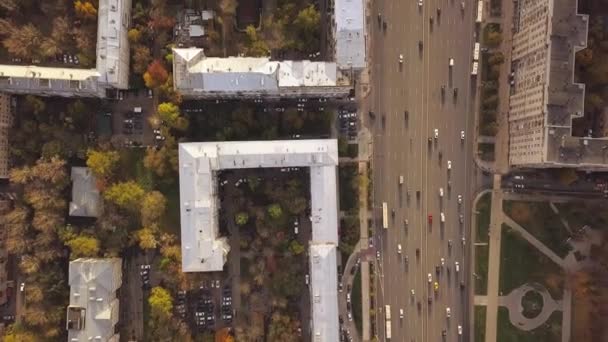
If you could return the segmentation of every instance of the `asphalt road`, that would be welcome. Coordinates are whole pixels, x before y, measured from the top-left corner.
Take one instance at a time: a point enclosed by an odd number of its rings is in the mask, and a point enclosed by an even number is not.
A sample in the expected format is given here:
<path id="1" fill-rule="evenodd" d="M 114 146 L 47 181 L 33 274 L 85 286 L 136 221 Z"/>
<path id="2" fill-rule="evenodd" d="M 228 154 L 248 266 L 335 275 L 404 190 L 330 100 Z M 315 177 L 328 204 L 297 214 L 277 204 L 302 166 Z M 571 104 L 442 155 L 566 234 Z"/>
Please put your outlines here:
<path id="1" fill-rule="evenodd" d="M 470 205 L 476 186 L 473 181 L 474 167 L 472 150 L 473 122 L 471 78 L 470 74 L 474 40 L 474 3 L 467 0 L 462 12 L 460 1 L 446 0 L 425 0 L 421 7 L 414 1 L 377 0 L 373 4 L 370 18 L 373 22 L 371 35 L 372 53 L 372 93 L 368 103 L 375 114 L 372 124 L 374 149 L 373 154 L 375 234 L 381 245 L 381 273 L 376 305 L 383 312 L 376 315 L 377 334 L 382 342 L 386 338 L 384 305 L 391 304 L 392 336 L 391 341 L 468 341 L 467 320 L 469 299 L 467 295 L 470 270 L 465 257 L 468 253 L 470 229 Z M 389 230 L 382 229 L 382 202 L 387 202 L 389 209 Z M 430 273 L 440 286 L 436 294 L 426 276 Z M 445 265 L 438 276 L 434 268 L 445 258 Z M 378 12 L 387 23 L 386 32 L 378 22 Z M 434 129 L 438 129 L 438 138 L 429 145 L 428 138 L 434 136 Z M 464 328 L 462 337 L 457 334 L 458 324 Z M 406 181 L 400 187 L 398 180 L 401 174 Z M 446 307 L 451 308 L 451 319 L 446 317 Z M 459 286 L 461 280 L 465 282 L 466 290 L 462 291 Z M 440 212 L 445 214 L 445 223 L 440 223 Z M 460 263 L 460 273 L 455 272 L 455 262 Z M 399 318 L 399 309 L 404 309 L 404 319 Z M 451 171 L 446 170 L 448 159 L 452 163 Z M 454 66 L 450 68 L 447 61 L 454 58 Z M 457 196 L 463 195 L 462 204 L 458 205 Z M 428 225 L 428 214 L 433 216 L 433 223 Z M 398 244 L 402 245 L 402 254 L 397 253 Z M 399 63 L 399 54 L 404 56 L 403 64 Z M 463 224 L 459 223 L 459 214 L 463 214 Z M 458 88 L 458 96 L 453 95 L 453 88 Z M 445 86 L 445 96 L 442 96 L 441 85 Z M 423 49 L 419 50 L 419 40 L 423 41 Z M 439 196 L 440 187 L 445 192 L 443 197 Z M 446 330 L 447 338 L 442 338 L 442 330 Z M 465 139 L 461 140 L 461 131 L 465 131 Z M 466 245 L 462 246 L 462 237 L 466 238 Z M 452 240 L 452 247 L 448 248 L 448 240 Z M 416 257 L 416 249 L 420 249 L 420 256 Z M 437 8 L 442 10 L 438 20 Z M 428 22 L 433 16 L 433 26 Z M 421 197 L 415 196 L 418 189 Z M 432 304 L 427 303 L 430 296 Z"/>

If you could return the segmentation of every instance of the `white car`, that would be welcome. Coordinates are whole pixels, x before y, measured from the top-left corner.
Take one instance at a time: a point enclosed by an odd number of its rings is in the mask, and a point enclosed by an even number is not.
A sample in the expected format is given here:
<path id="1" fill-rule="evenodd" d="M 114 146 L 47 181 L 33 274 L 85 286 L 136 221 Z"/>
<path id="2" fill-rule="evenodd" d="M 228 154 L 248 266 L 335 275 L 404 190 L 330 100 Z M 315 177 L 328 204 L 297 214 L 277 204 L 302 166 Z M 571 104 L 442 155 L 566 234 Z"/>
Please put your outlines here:
<path id="1" fill-rule="evenodd" d="M 451 317 L 451 311 L 450 307 L 447 307 L 446 310 L 446 317 L 449 318 Z"/>
<path id="2" fill-rule="evenodd" d="M 458 197 L 458 204 L 461 204 L 462 202 L 462 195 L 459 194 Z"/>
<path id="3" fill-rule="evenodd" d="M 438 139 L 439 132 L 438 129 L 435 128 L 434 131 L 434 138 L 437 139 Z"/>
<path id="4" fill-rule="evenodd" d="M 447 169 L 450 170 L 451 170 L 452 165 L 451 160 L 448 160 L 447 163 Z"/>
<path id="5" fill-rule="evenodd" d="M 443 258 L 440 259 L 441 264 L 442 268 L 445 264 L 445 259 Z"/>
<path id="6" fill-rule="evenodd" d="M 348 320 L 351 321 L 352 321 L 352 316 L 351 312 L 348 312 Z"/>
<path id="7" fill-rule="evenodd" d="M 451 58 L 449 60 L 449 67 L 453 67 L 454 65 L 454 60 L 455 59 Z"/>
<path id="8" fill-rule="evenodd" d="M 423 3 L 423 1 L 422 0 L 418 0 L 418 6 L 421 7 L 422 7 Z"/>
<path id="9" fill-rule="evenodd" d="M 404 58 L 402 54 L 399 54 L 399 63 L 402 64 L 404 60 Z"/>
<path id="10" fill-rule="evenodd" d="M 457 262 L 455 262 L 455 268 L 456 272 L 459 272 L 459 263 Z"/>
<path id="11" fill-rule="evenodd" d="M 400 307 L 399 314 L 400 319 L 403 319 L 404 317 L 404 310 L 401 308 Z"/>
<path id="12" fill-rule="evenodd" d="M 398 244 L 397 249 L 398 254 L 401 254 L 402 250 L 402 248 L 401 244 Z"/>
<path id="13" fill-rule="evenodd" d="M 430 273 L 429 272 L 427 278 L 428 276 L 428 282 L 431 283 L 432 283 L 432 274 Z"/>
<path id="14" fill-rule="evenodd" d="M 462 326 L 460 325 L 459 324 L 457 328 L 458 332 L 458 335 L 462 335 Z"/>
<path id="15" fill-rule="evenodd" d="M 415 290 L 412 288 L 410 291 L 411 296 L 414 296 L 415 294 Z"/>
<path id="16" fill-rule="evenodd" d="M 445 215 L 442 211 L 440 214 L 440 219 L 443 224 L 445 221 Z"/>
<path id="17" fill-rule="evenodd" d="M 306 274 L 305 277 L 305 284 L 308 285 L 309 283 L 309 279 L 310 279 L 308 274 Z"/>
<path id="18" fill-rule="evenodd" d="M 439 188 L 439 193 L 440 197 L 443 197 L 444 195 L 444 191 L 442 187 Z"/>
<path id="19" fill-rule="evenodd" d="M 460 134 L 461 140 L 464 140 L 465 138 L 465 132 L 463 131 L 462 130 Z"/>

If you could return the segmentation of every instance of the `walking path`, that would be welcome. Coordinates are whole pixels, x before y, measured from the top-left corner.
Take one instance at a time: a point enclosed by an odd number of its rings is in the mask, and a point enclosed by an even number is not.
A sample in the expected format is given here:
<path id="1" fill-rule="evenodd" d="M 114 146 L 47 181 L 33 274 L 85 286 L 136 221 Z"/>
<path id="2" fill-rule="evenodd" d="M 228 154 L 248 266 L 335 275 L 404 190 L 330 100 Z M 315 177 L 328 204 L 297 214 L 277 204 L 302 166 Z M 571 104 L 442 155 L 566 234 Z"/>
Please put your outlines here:
<path id="1" fill-rule="evenodd" d="M 514 326 L 521 330 L 528 331 L 535 329 L 542 325 L 551 315 L 555 310 L 562 310 L 562 303 L 553 299 L 545 287 L 539 284 L 525 284 L 517 288 L 507 295 L 499 297 L 499 305 L 508 308 L 510 322 Z M 542 297 L 542 310 L 536 317 L 528 318 L 523 315 L 523 311 L 522 298 L 530 291 L 538 292 Z"/>
<path id="2" fill-rule="evenodd" d="M 495 342 L 497 334 L 497 321 L 499 286 L 501 239 L 501 229 L 504 219 L 504 215 L 502 206 L 503 202 L 503 192 L 500 188 L 501 183 L 501 179 L 500 175 L 494 175 L 494 185 L 492 193 L 491 214 L 489 233 L 489 245 L 488 276 L 487 304 L 486 315 L 486 342 Z"/>
<path id="3" fill-rule="evenodd" d="M 557 255 L 550 249 L 537 239 L 525 229 L 511 218 L 504 214 L 504 222 L 510 227 L 522 235 L 523 238 L 525 239 L 537 249 L 548 257 L 554 262 L 563 268 L 565 267 L 563 259 Z"/>

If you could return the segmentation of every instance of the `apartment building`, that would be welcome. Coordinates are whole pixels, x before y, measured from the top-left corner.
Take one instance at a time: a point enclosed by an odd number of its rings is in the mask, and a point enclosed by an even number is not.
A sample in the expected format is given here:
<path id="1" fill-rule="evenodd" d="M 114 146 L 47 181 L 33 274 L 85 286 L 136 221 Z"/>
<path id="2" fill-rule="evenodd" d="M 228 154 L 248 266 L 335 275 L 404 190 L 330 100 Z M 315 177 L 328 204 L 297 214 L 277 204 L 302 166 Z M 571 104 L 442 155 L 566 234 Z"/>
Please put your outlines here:
<path id="1" fill-rule="evenodd" d="M 331 41 L 331 46 L 334 56 L 334 60 L 337 64 L 338 68 L 342 70 L 348 70 L 359 71 L 366 67 L 366 41 L 365 6 L 363 0 L 333 0 L 334 12 L 333 10 L 332 31 L 333 38 Z"/>
<path id="2" fill-rule="evenodd" d="M 583 117 L 585 88 L 584 84 L 574 83 L 575 53 L 587 46 L 588 15 L 577 14 L 577 0 L 520 0 L 516 4 L 512 50 L 512 58 L 514 83 L 509 100 L 509 164 L 515 167 L 578 167 L 586 169 L 605 169 L 608 162 L 603 153 L 608 146 L 608 139 L 600 138 L 572 137 L 572 119 Z"/>
<path id="3" fill-rule="evenodd" d="M 47 96 L 78 97 L 107 97 L 109 89 L 128 89 L 129 63 L 129 45 L 127 35 L 130 24 L 131 12 L 131 0 L 100 0 L 98 10 L 98 26 L 96 50 L 96 69 L 61 68 L 30 65 L 0 65 L 0 91 L 15 94 L 31 94 Z"/>
<path id="4" fill-rule="evenodd" d="M 119 342 L 120 338 L 116 328 L 119 318 L 119 301 L 117 297 L 117 290 L 122 286 L 122 260 L 118 258 L 80 258 L 70 262 L 69 267 L 69 274 L 70 296 L 66 316 L 66 328 L 68 332 L 68 342 Z"/>
<path id="5" fill-rule="evenodd" d="M 186 98 L 212 99 L 217 98 L 273 98 L 306 97 L 343 97 L 347 95 L 352 87 L 349 78 L 338 69 L 336 63 L 332 62 L 292 61 L 273 61 L 265 57 L 256 58 L 252 57 L 232 57 L 222 58 L 206 57 L 202 49 L 196 48 L 184 48 L 182 49 L 173 49 L 173 81 L 174 87 L 180 94 Z"/>

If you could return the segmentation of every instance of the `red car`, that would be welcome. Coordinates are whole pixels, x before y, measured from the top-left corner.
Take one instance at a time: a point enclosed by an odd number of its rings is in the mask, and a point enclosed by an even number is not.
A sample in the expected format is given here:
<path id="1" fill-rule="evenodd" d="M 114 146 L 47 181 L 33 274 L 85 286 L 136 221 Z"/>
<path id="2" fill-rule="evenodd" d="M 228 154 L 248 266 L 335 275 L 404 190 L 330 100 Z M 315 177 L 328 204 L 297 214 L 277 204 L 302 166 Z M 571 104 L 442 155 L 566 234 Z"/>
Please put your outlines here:
<path id="1" fill-rule="evenodd" d="M 432 215 L 429 214 L 428 217 L 428 223 L 431 224 L 432 224 L 432 219 L 433 219 Z"/>

